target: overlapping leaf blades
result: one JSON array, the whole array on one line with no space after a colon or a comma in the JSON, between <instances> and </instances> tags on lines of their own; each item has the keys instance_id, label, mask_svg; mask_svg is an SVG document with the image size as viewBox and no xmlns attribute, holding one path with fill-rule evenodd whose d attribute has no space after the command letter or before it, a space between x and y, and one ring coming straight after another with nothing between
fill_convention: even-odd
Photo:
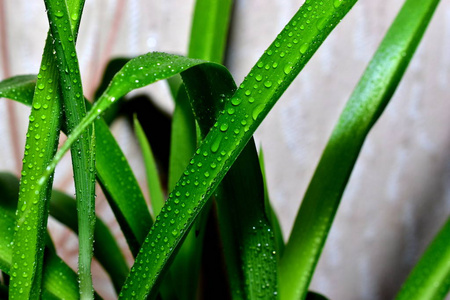
<instances>
[{"instance_id":1,"label":"overlapping leaf blades","mask_svg":"<svg viewBox=\"0 0 450 300\"><path fill-rule=\"evenodd\" d=\"M52 39L49 35L46 42L42 61L33 99L24 155L14 238L12 263L15 272L11 278L10 289L10 299L17 299L23 298L36 299L40 297L42 274L42 266L44 250L44 234L47 222L48 200L50 193L51 179L44 188L38 189L38 179L45 170L56 150L59 133L61 112L58 73L53 55L53 48ZM78 32L79 18L83 4L79 1L72 1L69 8L74 21L73 31Z\"/></svg>"},{"instance_id":2,"label":"overlapping leaf blades","mask_svg":"<svg viewBox=\"0 0 450 300\"><path fill-rule=\"evenodd\" d=\"M187 230L203 205L227 171L265 116L328 34L356 1L309 1L298 12L252 70L232 99L226 102L224 112L201 145L192 161L193 165L187 169L163 208L143 246L120 297L130 297L134 295L141 297L148 293L148 289L154 287L159 274L183 237L183 233ZM85 118L72 137L68 138L68 144L62 148L64 150L110 103L130 90L149 83L149 72L151 65L145 63L146 56L142 56L125 66L122 72L120 72L94 108L92 113ZM180 67L179 60L161 59L160 65L165 64L167 69L166 74ZM171 219L176 217L181 224L171 224ZM61 154L57 154L50 170L60 158ZM182 211L173 208L179 204L185 206ZM196 182L204 188L193 188ZM211 161L216 162L216 168L211 168ZM195 63L189 63L184 69ZM304 34L299 34L305 28ZM156 76L162 78L165 74ZM142 267L143 263L149 267ZM153 295L157 291L152 289ZM139 68L144 71L139 73Z\"/></svg>"}]
</instances>

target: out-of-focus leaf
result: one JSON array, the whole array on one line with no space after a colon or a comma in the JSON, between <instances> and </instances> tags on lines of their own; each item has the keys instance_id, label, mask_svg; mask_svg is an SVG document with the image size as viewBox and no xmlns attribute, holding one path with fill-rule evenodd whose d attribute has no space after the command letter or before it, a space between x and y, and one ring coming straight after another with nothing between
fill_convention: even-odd
<instances>
[{"instance_id":1,"label":"out-of-focus leaf","mask_svg":"<svg viewBox=\"0 0 450 300\"><path fill-rule=\"evenodd\" d=\"M341 198L361 148L368 133L390 100L416 48L439 1L435 0L418 1L414 0L407 0L394 21L361 79L344 109L330 138L306 192L295 221L291 235L285 249L280 266L280 293L281 299L304 299L310 281L335 215Z\"/></svg>"},{"instance_id":2,"label":"out-of-focus leaf","mask_svg":"<svg viewBox=\"0 0 450 300\"><path fill-rule=\"evenodd\" d=\"M444 299L450 290L450 218L449 218L429 246L419 261L411 272L395 299L398 300L421 300Z\"/></svg>"},{"instance_id":3,"label":"out-of-focus leaf","mask_svg":"<svg viewBox=\"0 0 450 300\"><path fill-rule=\"evenodd\" d=\"M188 55L189 57L201 59L213 62L222 63L224 59L225 52L233 1L231 0L214 1L204 0L197 0L194 11Z\"/></svg>"},{"instance_id":4,"label":"out-of-focus leaf","mask_svg":"<svg viewBox=\"0 0 450 300\"><path fill-rule=\"evenodd\" d=\"M265 170L264 156L262 148L260 148L259 157L259 162L261 170L263 180L264 190L264 198L266 215L270 221L271 224L274 231L274 237L276 245L276 250L278 258L282 257L285 245L281 228L277 216L274 211L270 202L269 194L268 192L266 179Z\"/></svg>"},{"instance_id":5,"label":"out-of-focus leaf","mask_svg":"<svg viewBox=\"0 0 450 300\"><path fill-rule=\"evenodd\" d=\"M143 155L147 178L147 182L149 190L151 202L153 213L153 219L158 215L160 211L164 204L165 199L163 191L160 183L157 166L153 155L152 150L143 130L136 116L134 116L134 123L135 133L138 139L141 149Z\"/></svg>"}]
</instances>

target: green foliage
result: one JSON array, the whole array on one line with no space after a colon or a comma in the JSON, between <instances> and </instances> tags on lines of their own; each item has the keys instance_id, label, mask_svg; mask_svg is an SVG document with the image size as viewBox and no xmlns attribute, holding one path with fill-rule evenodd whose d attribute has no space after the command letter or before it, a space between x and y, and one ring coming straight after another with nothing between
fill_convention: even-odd
<instances>
[{"instance_id":1,"label":"green foliage","mask_svg":"<svg viewBox=\"0 0 450 300\"><path fill-rule=\"evenodd\" d=\"M204 249L221 248L223 252L214 264L216 275L227 288L231 299L327 299L321 295L307 290L346 185L366 136L387 105L417 47L439 1L435 0L407 0L386 35L339 118L306 193L287 244L285 245L277 217L271 207L265 177L263 153L258 156L252 135L275 104L333 29L354 5L356 0L307 0L275 39L238 87L223 63L233 1L196 0L188 57L156 52L145 54L135 58L114 60L109 64L93 105L84 99L75 44L84 1L45 0L50 27L39 74L17 76L0 82L0 96L32 106L20 181L12 175L0 173L0 269L12 279L0 284L0 295L7 295L12 299L92 299L97 297L92 284L90 265L94 255L109 274L120 299L191 299L209 296L198 288L201 270ZM131 91L167 78L176 106L173 116L167 190L158 171L159 163L154 155L145 131L138 119L134 117L135 132L143 153L152 208L150 213L135 177L108 127L126 104L125 96ZM398 299L435 299L445 297L450 287L449 221L447 221L411 274L399 293ZM78 276L58 257L46 229L48 212L79 235L79 255ZM135 260L130 272L122 253L107 226L95 216L94 187L97 179L119 223ZM70 148L72 156L77 200L51 189L53 172L57 164ZM56 153L60 129L69 134L67 140ZM207 233L220 237L212 247L203 238ZM110 107L114 111L104 115Z\"/></svg>"}]
</instances>

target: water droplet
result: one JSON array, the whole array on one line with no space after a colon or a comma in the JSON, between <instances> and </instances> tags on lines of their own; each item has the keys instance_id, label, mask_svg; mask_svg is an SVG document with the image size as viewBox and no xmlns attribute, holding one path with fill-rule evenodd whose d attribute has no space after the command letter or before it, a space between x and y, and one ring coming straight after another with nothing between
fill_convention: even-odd
<instances>
[{"instance_id":1,"label":"water droplet","mask_svg":"<svg viewBox=\"0 0 450 300\"><path fill-rule=\"evenodd\" d=\"M293 67L292 65L288 64L284 67L284 72L286 75L290 73Z\"/></svg>"},{"instance_id":2,"label":"water droplet","mask_svg":"<svg viewBox=\"0 0 450 300\"><path fill-rule=\"evenodd\" d=\"M231 103L235 106L239 105L242 101L240 98L234 97L231 99Z\"/></svg>"},{"instance_id":3,"label":"water droplet","mask_svg":"<svg viewBox=\"0 0 450 300\"><path fill-rule=\"evenodd\" d=\"M258 82L262 80L262 76L258 74L259 75L256 75L255 79L257 80L255 81L259 81Z\"/></svg>"},{"instance_id":4,"label":"water droplet","mask_svg":"<svg viewBox=\"0 0 450 300\"><path fill-rule=\"evenodd\" d=\"M270 88L272 86L272 82L270 81L266 81L265 83L264 81L264 86L268 88Z\"/></svg>"},{"instance_id":5,"label":"water droplet","mask_svg":"<svg viewBox=\"0 0 450 300\"><path fill-rule=\"evenodd\" d=\"M210 148L213 153L217 152L219 148L221 141L222 137L220 136L216 138L213 143L212 143Z\"/></svg>"},{"instance_id":6,"label":"water droplet","mask_svg":"<svg viewBox=\"0 0 450 300\"><path fill-rule=\"evenodd\" d=\"M36 103L33 104L33 107L37 110L39 110L41 108L41 104L36 102Z\"/></svg>"},{"instance_id":7,"label":"water droplet","mask_svg":"<svg viewBox=\"0 0 450 300\"><path fill-rule=\"evenodd\" d=\"M300 53L303 54L307 52L305 51L307 51L309 47L308 43L304 43L300 48Z\"/></svg>"},{"instance_id":8,"label":"water droplet","mask_svg":"<svg viewBox=\"0 0 450 300\"><path fill-rule=\"evenodd\" d=\"M43 83L41 83L38 85L38 89L40 90L43 90L45 86Z\"/></svg>"},{"instance_id":9,"label":"water droplet","mask_svg":"<svg viewBox=\"0 0 450 300\"><path fill-rule=\"evenodd\" d=\"M220 130L223 132L227 131L228 127L228 124L224 123L220 126Z\"/></svg>"},{"instance_id":10,"label":"water droplet","mask_svg":"<svg viewBox=\"0 0 450 300\"><path fill-rule=\"evenodd\" d=\"M256 120L259 114L263 111L264 107L264 104L259 104L261 105L256 106L253 111L252 114L253 121L254 120Z\"/></svg>"},{"instance_id":11,"label":"water droplet","mask_svg":"<svg viewBox=\"0 0 450 300\"><path fill-rule=\"evenodd\" d=\"M341 5L343 0L335 0L334 3L334 7L337 8Z\"/></svg>"},{"instance_id":12,"label":"water droplet","mask_svg":"<svg viewBox=\"0 0 450 300\"><path fill-rule=\"evenodd\" d=\"M59 18L63 17L64 15L65 14L61 11L57 11L56 13L55 11L55 16Z\"/></svg>"}]
</instances>

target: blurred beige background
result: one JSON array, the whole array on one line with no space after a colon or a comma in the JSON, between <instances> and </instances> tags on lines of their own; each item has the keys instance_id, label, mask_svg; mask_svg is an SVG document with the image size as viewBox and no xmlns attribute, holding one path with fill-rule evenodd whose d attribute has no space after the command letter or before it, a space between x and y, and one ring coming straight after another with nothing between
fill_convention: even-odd
<instances>
[{"instance_id":1,"label":"blurred beige background","mask_svg":"<svg viewBox=\"0 0 450 300\"><path fill-rule=\"evenodd\" d=\"M424 249L450 214L450 2L442 1L404 78L387 109L368 137L353 173L312 283L311 288L335 300L376 300L391 299ZM343 106L403 1L360 0L332 34L283 96L256 133L256 140L265 150L270 195L287 237L305 190L327 140ZM78 43L78 54L86 95L91 98L107 59L119 55L131 56L151 51L163 51L180 54L186 53L194 0L149 1L145 0L87 0ZM303 2L296 0L236 0L227 61L235 80L239 83L273 39ZM16 74L37 73L48 26L42 1L0 0L0 80ZM29 111L26 107L1 99L0 107L0 170L9 170L19 175ZM126 122L117 121L112 128L145 191L145 181L140 152ZM53 238L60 245L59 252L72 267L76 267L76 239L55 221L51 221ZM55 186L73 194L70 159L66 158L58 167ZM168 113L174 108L165 85L161 83L146 89ZM106 299L116 298L104 274L96 267L95 285ZM99 190L97 210L120 237L120 230L111 217L106 203Z\"/></svg>"}]
</instances>

